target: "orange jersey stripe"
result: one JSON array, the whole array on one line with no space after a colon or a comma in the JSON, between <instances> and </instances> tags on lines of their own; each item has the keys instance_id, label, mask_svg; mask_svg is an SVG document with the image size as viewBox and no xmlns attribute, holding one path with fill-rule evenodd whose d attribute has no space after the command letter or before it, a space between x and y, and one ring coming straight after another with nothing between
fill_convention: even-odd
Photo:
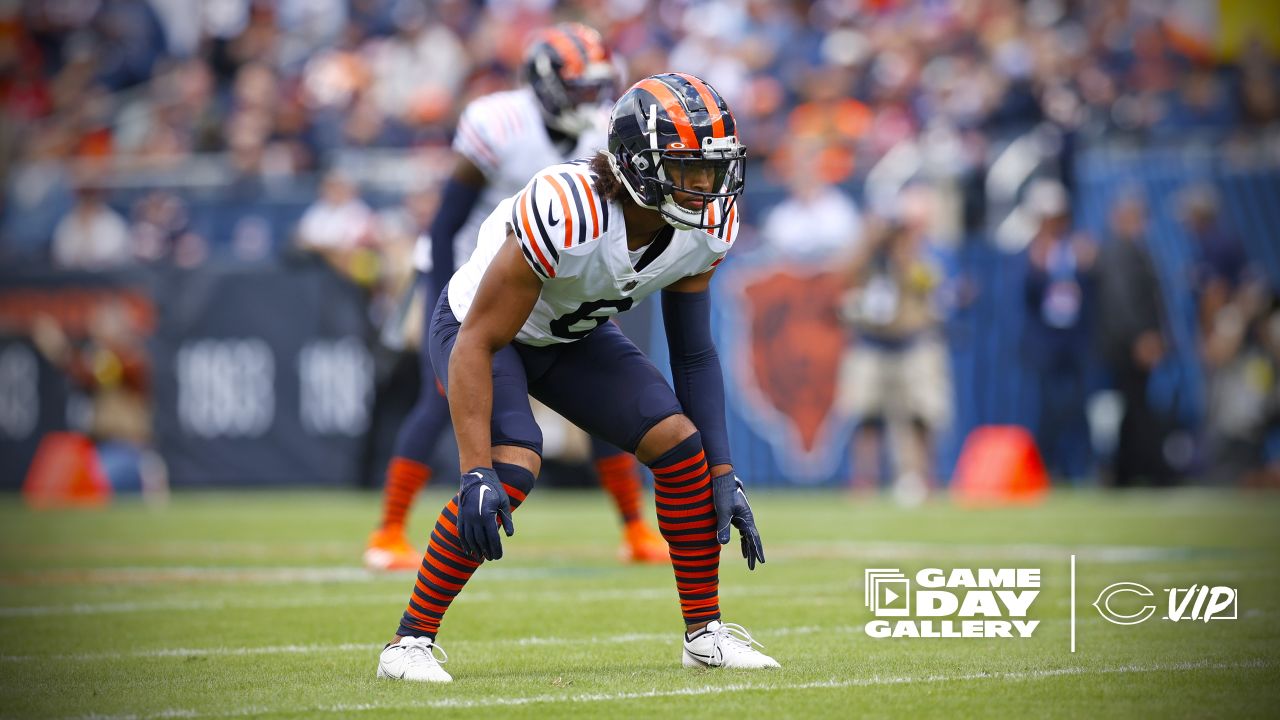
<instances>
[{"instance_id":1,"label":"orange jersey stripe","mask_svg":"<svg viewBox=\"0 0 1280 720\"><path fill-rule=\"evenodd\" d=\"M541 179L546 181L555 191L562 204L563 218L565 225L565 236L564 247L568 248L572 246L573 217L571 207L565 191L558 182L550 175L545 175Z\"/></svg>"},{"instance_id":2,"label":"orange jersey stripe","mask_svg":"<svg viewBox=\"0 0 1280 720\"><path fill-rule=\"evenodd\" d=\"M555 277L555 272L551 265L546 259L539 248L538 243L531 227L528 215L528 205L525 201L526 192L522 194L518 200L520 204L520 209L521 221L524 228L524 236L527 240L526 244L532 249L549 277Z\"/></svg>"},{"instance_id":3,"label":"orange jersey stripe","mask_svg":"<svg viewBox=\"0 0 1280 720\"><path fill-rule=\"evenodd\" d=\"M675 125L682 141L688 149L693 150L697 149L699 145L690 120L678 98L668 86L653 78L647 78L636 85L638 87L644 89L654 95Z\"/></svg>"},{"instance_id":4,"label":"orange jersey stripe","mask_svg":"<svg viewBox=\"0 0 1280 720\"><path fill-rule=\"evenodd\" d=\"M725 131L723 115L715 101L710 89L704 82L694 76L683 73L675 73L676 75L685 79L696 89L705 106L712 121L713 136L719 138L725 136Z\"/></svg>"},{"instance_id":5,"label":"orange jersey stripe","mask_svg":"<svg viewBox=\"0 0 1280 720\"><path fill-rule=\"evenodd\" d=\"M592 227L593 231L592 238L598 237L600 233L598 215L595 197L584 176L580 174L576 176L579 182L582 187L590 208L593 225ZM624 463L630 463L630 458L623 456L619 456Z\"/></svg>"}]
</instances>

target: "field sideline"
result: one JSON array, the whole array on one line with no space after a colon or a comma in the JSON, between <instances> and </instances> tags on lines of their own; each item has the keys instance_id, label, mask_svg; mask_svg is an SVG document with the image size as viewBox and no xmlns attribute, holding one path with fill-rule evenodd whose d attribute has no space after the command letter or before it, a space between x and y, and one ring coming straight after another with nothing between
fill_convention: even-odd
<instances>
[{"instance_id":1,"label":"field sideline","mask_svg":"<svg viewBox=\"0 0 1280 720\"><path fill-rule=\"evenodd\" d=\"M1215 492L1065 492L1036 508L962 511L941 500L912 510L827 492L758 493L753 497L769 563L750 574L732 544L721 565L724 619L747 626L784 668L773 672L684 671L680 666L680 622L670 568L620 565L615 518L602 493L542 491L517 516L505 559L481 570L451 611L440 639L456 683L438 687L374 679L376 652L392 633L412 583L412 574L372 575L358 565L380 499L370 492L297 492L180 493L162 510L123 500L105 511L31 512L12 495L0 499L0 718L433 717L680 717L955 717L959 716L1116 717L1276 716L1280 683L1280 495ZM861 626L873 617L863 602L864 568L1038 567L1044 586L1030 613L1041 624L1030 639L870 639ZM1102 588L1123 580L1150 585L1163 611L1163 586L1226 585L1239 589L1239 620L1171 623L1158 618L1130 627L1109 624L1090 606ZM415 509L411 529L420 543L446 491L431 487ZM1077 554L1077 649L1071 655L1069 556Z\"/></svg>"}]
</instances>

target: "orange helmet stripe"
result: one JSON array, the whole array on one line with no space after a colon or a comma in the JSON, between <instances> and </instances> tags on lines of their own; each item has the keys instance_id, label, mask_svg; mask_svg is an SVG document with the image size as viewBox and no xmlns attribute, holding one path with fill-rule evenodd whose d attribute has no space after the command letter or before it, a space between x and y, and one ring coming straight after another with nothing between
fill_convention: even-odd
<instances>
[{"instance_id":1,"label":"orange helmet stripe","mask_svg":"<svg viewBox=\"0 0 1280 720\"><path fill-rule=\"evenodd\" d=\"M676 94L665 84L651 77L638 82L636 86L651 93L662 105L675 126L683 143L691 150L699 149L699 144L688 115Z\"/></svg>"},{"instance_id":2,"label":"orange helmet stripe","mask_svg":"<svg viewBox=\"0 0 1280 720\"><path fill-rule=\"evenodd\" d=\"M686 80L698 93L703 102L712 121L713 137L725 137L725 131L723 115L709 87L697 77L683 73L673 73Z\"/></svg>"},{"instance_id":3,"label":"orange helmet stripe","mask_svg":"<svg viewBox=\"0 0 1280 720\"><path fill-rule=\"evenodd\" d=\"M588 62L596 62L606 59L607 53L600 34L595 30L579 23L570 23L566 29L577 37L586 51Z\"/></svg>"},{"instance_id":4,"label":"orange helmet stripe","mask_svg":"<svg viewBox=\"0 0 1280 720\"><path fill-rule=\"evenodd\" d=\"M546 36L547 40L562 58L565 64L565 76L571 78L576 77L583 72L585 65L585 58L571 38L564 32L558 29L551 29Z\"/></svg>"}]
</instances>

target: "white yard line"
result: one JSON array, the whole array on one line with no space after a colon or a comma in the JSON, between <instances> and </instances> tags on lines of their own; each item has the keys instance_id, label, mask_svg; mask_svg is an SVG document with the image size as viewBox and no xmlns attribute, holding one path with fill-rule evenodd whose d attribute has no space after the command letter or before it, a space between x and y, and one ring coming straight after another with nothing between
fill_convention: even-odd
<instances>
[{"instance_id":1,"label":"white yard line","mask_svg":"<svg viewBox=\"0 0 1280 720\"><path fill-rule=\"evenodd\" d=\"M445 698L419 701L399 699L385 703L340 704L305 708L270 708L258 706L220 710L212 713L176 708L152 713L114 716L98 715L78 716L95 720L158 720L168 718L214 718L254 716L277 712L309 716L324 714L343 715L375 710L394 710L401 713L411 709L464 709L521 706L548 703L602 703L672 697L701 696L758 691L801 691L932 683L996 681L1032 681L1057 677L1218 670L1260 669L1273 667L1267 662L1253 661L1232 663L1196 662L1144 665L1128 665L1104 668L1067 667L1049 670L943 675L901 676L834 679L801 683L742 683L698 686L665 690L607 693L550 694L517 697L497 697L474 699Z\"/></svg>"},{"instance_id":2,"label":"white yard line","mask_svg":"<svg viewBox=\"0 0 1280 720\"><path fill-rule=\"evenodd\" d=\"M1177 560L1234 553L1238 551L1203 548L1108 545L1079 546L1044 544L996 545L889 541L883 542L833 541L778 542L770 545L770 555L778 559L854 559L871 561L892 560L1020 560L1065 561L1073 552L1082 560L1097 563L1123 563ZM410 573L374 573L355 566L280 567L276 566L238 567L192 566L78 568L60 568L5 573L0 575L0 586L98 583L102 584L188 582L219 583L362 582L410 575ZM535 579L563 575L566 568L496 568L486 569L487 576L508 579ZM562 559L604 557L599 552L581 553L568 546L541 547L541 552ZM239 550L251 557L261 555L267 546L232 543L212 555L236 557Z\"/></svg>"},{"instance_id":3,"label":"white yard line","mask_svg":"<svg viewBox=\"0 0 1280 720\"><path fill-rule=\"evenodd\" d=\"M267 584L300 583L363 583L380 580L395 580L412 577L415 571L377 572L354 566L197 566L148 567L128 566L89 568L59 568L13 572L0 575L0 586L23 587L54 585L89 584L117 585L122 584L160 584L171 583L234 584L257 583ZM538 580L566 575L565 571L554 568L495 567L485 569L485 580Z\"/></svg>"},{"instance_id":4,"label":"white yard line","mask_svg":"<svg viewBox=\"0 0 1280 720\"><path fill-rule=\"evenodd\" d=\"M407 588L393 593L340 597L329 596L312 598L280 598L260 600L245 600L228 598L132 602L82 603L67 605L44 605L0 607L0 618L111 614L146 612L200 612L204 611L370 605L394 605L407 603L411 589ZM553 590L519 593L518 598L540 602L556 602L570 600L585 602L600 602L675 598L675 588L671 586L598 590ZM757 596L791 595L797 593L844 592L853 587L836 584L808 585L744 585L720 589L720 594L726 596L746 595ZM463 597L466 602L510 602L514 596L510 592L469 589Z\"/></svg>"},{"instance_id":5,"label":"white yard line","mask_svg":"<svg viewBox=\"0 0 1280 720\"><path fill-rule=\"evenodd\" d=\"M382 643L345 643L341 644L298 644L271 646L228 648L166 648L125 652L102 652L44 655L0 655L0 662L18 663L35 662L90 662L132 659L176 657L230 657L287 654L328 653L364 651L372 652L382 647ZM679 633L634 633L605 636L573 637L551 637L537 636L475 640L461 639L443 643L449 647L532 646L577 645L595 645L638 642L678 642ZM769 629L763 638L808 635L824 632L836 634L850 634L863 631L861 625L851 626L844 625L831 627L809 626L782 627Z\"/></svg>"},{"instance_id":6,"label":"white yard line","mask_svg":"<svg viewBox=\"0 0 1280 720\"><path fill-rule=\"evenodd\" d=\"M1065 562L1073 552L1081 559L1096 563L1134 563L1156 561L1183 560L1200 555L1210 557L1223 554L1233 554L1238 551L1207 548L1107 545L1003 544L966 544L915 542L806 541L780 544L776 551L770 546L770 555L780 558L853 558L869 560L947 560L962 559L985 560L1033 560Z\"/></svg>"}]
</instances>

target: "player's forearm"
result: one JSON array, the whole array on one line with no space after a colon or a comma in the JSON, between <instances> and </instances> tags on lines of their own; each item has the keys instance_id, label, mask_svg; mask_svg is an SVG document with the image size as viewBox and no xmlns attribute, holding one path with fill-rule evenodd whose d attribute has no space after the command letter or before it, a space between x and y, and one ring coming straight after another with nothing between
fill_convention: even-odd
<instances>
[{"instance_id":1,"label":"player's forearm","mask_svg":"<svg viewBox=\"0 0 1280 720\"><path fill-rule=\"evenodd\" d=\"M717 467L723 472L730 470L731 458L727 436L723 376L718 354L711 336L709 293L705 290L698 292L663 292L662 303L672 371L674 389L684 411L700 432L707 459L715 475Z\"/></svg>"},{"instance_id":2,"label":"player's forearm","mask_svg":"<svg viewBox=\"0 0 1280 720\"><path fill-rule=\"evenodd\" d=\"M449 361L449 404L458 444L460 469L464 472L472 468L492 466L490 422L493 395L492 374L493 353L479 343L472 340L464 330L459 337Z\"/></svg>"},{"instance_id":3,"label":"player's forearm","mask_svg":"<svg viewBox=\"0 0 1280 720\"><path fill-rule=\"evenodd\" d=\"M433 287L438 290L448 282L457 266L457 259L455 255L455 237L466 221L479 199L482 189L460 181L455 178L450 178L442 192L439 207L429 229L432 243L432 267L431 276Z\"/></svg>"}]
</instances>

